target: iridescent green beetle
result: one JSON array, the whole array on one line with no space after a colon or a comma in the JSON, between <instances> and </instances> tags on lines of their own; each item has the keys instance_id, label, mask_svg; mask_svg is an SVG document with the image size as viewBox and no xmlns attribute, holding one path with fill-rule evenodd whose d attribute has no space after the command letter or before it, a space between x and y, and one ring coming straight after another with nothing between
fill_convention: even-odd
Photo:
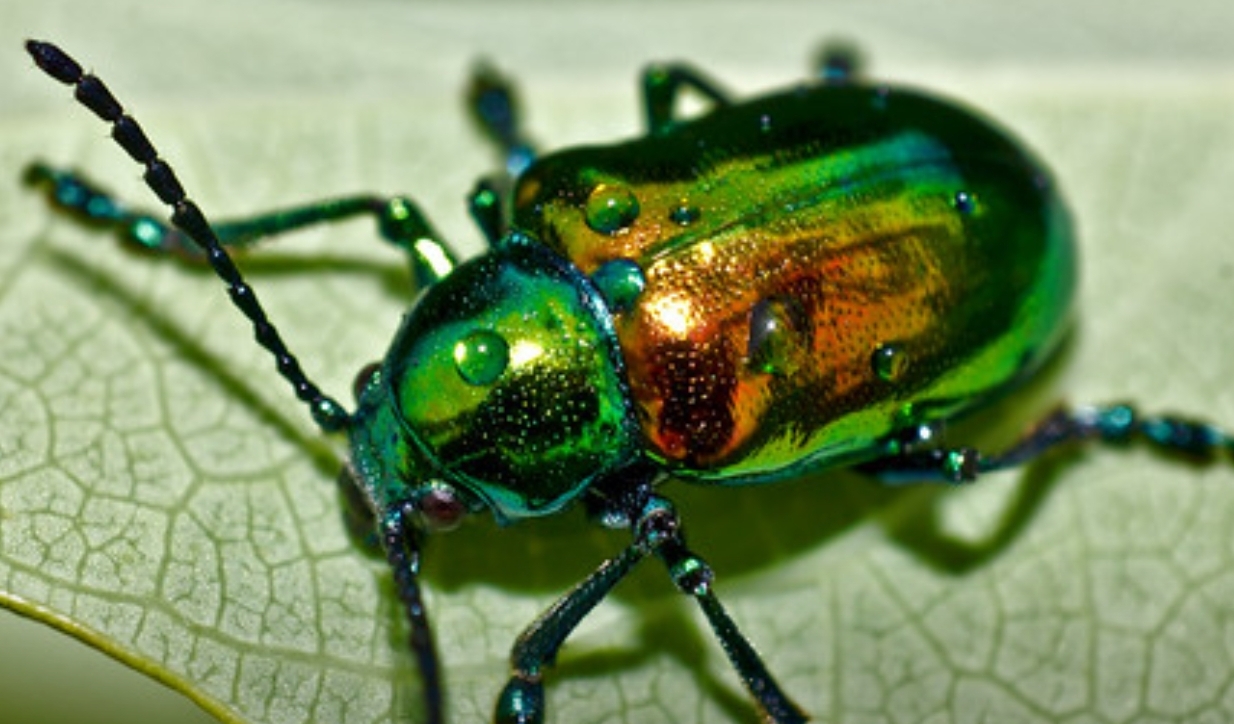
<instances>
[{"instance_id":1,"label":"iridescent green beetle","mask_svg":"<svg viewBox=\"0 0 1234 724\"><path fill-rule=\"evenodd\" d=\"M411 644L424 677L428 720L444 719L439 668L417 581L422 534L452 527L466 513L490 512L501 523L554 514L580 501L602 524L631 529L635 541L557 602L518 638L512 653L513 672L496 707L498 722L544 721L543 675L571 631L635 564L655 553L680 589L697 600L741 678L767 719L781 723L806 720L714 597L711 569L686 546L678 517L657 486L669 477L716 485L742 485L853 465L888 482L967 482L983 472L1021 464L1060 443L1142 437L1165 449L1206 457L1233 446L1230 436L1208 425L1172 417L1140 418L1125 405L1055 412L1010 449L995 455L941 446L933 439L940 424L989 401L1041 367L1067 331L1077 266L1067 216L1049 175L1018 143L977 115L921 93L859 83L842 56L833 57L817 82L737 104L704 77L679 65L651 70L644 76L648 135L619 145L567 150L537 159L521 136L509 86L489 70L478 73L471 102L485 132L503 148L509 172L481 184L472 197L473 211L492 247L485 255L460 266L409 199L365 196L332 201L234 223L209 225L136 124L99 80L50 43L29 42L34 61L112 126L113 138L146 169L146 182L173 211L174 228L129 210L76 176L37 165L29 173L59 207L89 221L111 225L139 246L200 257L204 254L323 431L347 433L353 450L346 476L372 512L411 623ZM223 249L301 226L358 214L374 214L385 239L407 250L426 292L404 320L385 359L358 376L356 410L350 413L308 380ZM680 120L673 109L682 88L709 98L714 108L697 119Z\"/></svg>"}]
</instances>

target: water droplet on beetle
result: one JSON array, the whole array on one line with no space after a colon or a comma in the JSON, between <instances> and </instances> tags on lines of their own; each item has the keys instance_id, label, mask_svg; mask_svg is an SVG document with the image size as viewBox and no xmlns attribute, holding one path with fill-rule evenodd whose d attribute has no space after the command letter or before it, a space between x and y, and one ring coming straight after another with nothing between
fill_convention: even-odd
<instances>
[{"instance_id":1,"label":"water droplet on beetle","mask_svg":"<svg viewBox=\"0 0 1234 724\"><path fill-rule=\"evenodd\" d=\"M783 299L762 299L755 304L750 313L750 328L747 349L747 363L750 368L758 372L770 374L781 374L787 372L791 348L798 331L797 317L791 307Z\"/></svg>"},{"instance_id":2,"label":"water droplet on beetle","mask_svg":"<svg viewBox=\"0 0 1234 724\"><path fill-rule=\"evenodd\" d=\"M962 190L956 192L953 198L953 205L956 210L962 214L966 215L970 215L976 210L977 200L975 195L967 191Z\"/></svg>"},{"instance_id":3,"label":"water droplet on beetle","mask_svg":"<svg viewBox=\"0 0 1234 724\"><path fill-rule=\"evenodd\" d=\"M640 209L638 201L634 194L624 185L601 183L592 190L586 202L584 211L586 224L596 232L610 235L627 228L637 219Z\"/></svg>"},{"instance_id":4,"label":"water droplet on beetle","mask_svg":"<svg viewBox=\"0 0 1234 724\"><path fill-rule=\"evenodd\" d=\"M876 348L871 357L871 366L876 376L886 382L893 383L901 380L909 369L910 357L901 346L894 343L883 343Z\"/></svg>"},{"instance_id":5,"label":"water droplet on beetle","mask_svg":"<svg viewBox=\"0 0 1234 724\"><path fill-rule=\"evenodd\" d=\"M629 259L619 258L604 263L592 274L591 278L612 311L618 313L629 310L646 286L645 274L638 264Z\"/></svg>"},{"instance_id":6,"label":"water droplet on beetle","mask_svg":"<svg viewBox=\"0 0 1234 724\"><path fill-rule=\"evenodd\" d=\"M463 380L468 384L475 386L486 386L496 381L509 365L509 347L504 338L497 333L486 329L478 329L467 334L456 343L453 352L456 369Z\"/></svg>"},{"instance_id":7,"label":"water droplet on beetle","mask_svg":"<svg viewBox=\"0 0 1234 724\"><path fill-rule=\"evenodd\" d=\"M693 223L699 219L701 213L698 208L683 200L679 205L672 209L669 215L669 219L680 226L687 226Z\"/></svg>"}]
</instances>

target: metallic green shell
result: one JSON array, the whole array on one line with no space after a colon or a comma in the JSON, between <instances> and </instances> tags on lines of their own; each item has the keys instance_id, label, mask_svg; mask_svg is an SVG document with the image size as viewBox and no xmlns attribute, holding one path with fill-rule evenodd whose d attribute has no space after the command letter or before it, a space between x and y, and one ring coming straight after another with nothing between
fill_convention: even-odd
<instances>
[{"instance_id":1,"label":"metallic green shell","mask_svg":"<svg viewBox=\"0 0 1234 724\"><path fill-rule=\"evenodd\" d=\"M1067 214L1047 174L1017 142L974 114L922 94L878 87L816 85L719 109L657 135L607 147L571 149L542 158L521 177L515 193L514 227L568 259L605 290L648 452L678 476L732 483L779 477L806 469L856 462L886 454L889 434L951 416L982 403L1037 367L1057 345L1067 326L1077 270Z\"/></svg>"},{"instance_id":2,"label":"metallic green shell","mask_svg":"<svg viewBox=\"0 0 1234 724\"><path fill-rule=\"evenodd\" d=\"M450 486L472 510L488 509L502 522L557 512L570 503L599 478L624 466L642 451L642 441L629 400L622 363L609 316L589 282L559 256L515 234L491 252L460 266L428 290L404 320L379 371L363 388L352 436L352 463L361 479L387 481L389 489L368 490L376 511L425 492L439 482Z\"/></svg>"}]
</instances>

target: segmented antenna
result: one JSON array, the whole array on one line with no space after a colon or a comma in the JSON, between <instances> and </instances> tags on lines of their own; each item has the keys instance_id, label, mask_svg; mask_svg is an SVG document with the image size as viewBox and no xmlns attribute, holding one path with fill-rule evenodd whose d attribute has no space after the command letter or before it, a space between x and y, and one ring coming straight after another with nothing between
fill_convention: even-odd
<instances>
[{"instance_id":1,"label":"segmented antenna","mask_svg":"<svg viewBox=\"0 0 1234 724\"><path fill-rule=\"evenodd\" d=\"M84 72L80 64L52 43L28 40L25 47L40 69L62 83L73 86L75 99L111 126L111 137L137 162L145 167L143 178L148 186L172 211L171 222L201 246L212 269L227 285L232 303L251 321L256 341L274 356L279 373L290 383L297 397L308 405L316 424L325 431L339 431L348 425L351 416L337 401L323 393L303 372L296 357L287 348L273 324L269 321L252 288L246 283L198 206L189 199L171 167L162 160L138 123L123 108L99 78Z\"/></svg>"}]
</instances>

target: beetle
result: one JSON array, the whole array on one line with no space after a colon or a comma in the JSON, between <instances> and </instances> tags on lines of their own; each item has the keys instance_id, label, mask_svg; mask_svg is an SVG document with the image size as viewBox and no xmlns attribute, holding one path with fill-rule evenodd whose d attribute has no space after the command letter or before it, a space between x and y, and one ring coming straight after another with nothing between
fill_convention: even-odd
<instances>
[{"instance_id":1,"label":"beetle","mask_svg":"<svg viewBox=\"0 0 1234 724\"><path fill-rule=\"evenodd\" d=\"M660 487L670 478L720 487L762 483L845 466L887 483L970 482L985 473L1022 464L1064 443L1144 441L1168 451L1206 459L1234 447L1231 436L1212 425L1175 416L1141 416L1129 405L1057 409L1005 450L990 454L939 442L942 425L989 403L1032 376L1056 353L1071 324L1077 258L1068 213L1050 173L1017 140L978 114L925 93L862 82L847 54L829 55L814 82L738 103L706 76L682 64L652 68L642 76L647 133L628 142L537 155L523 136L511 85L489 68L478 70L470 95L474 115L505 156L507 172L482 180L470 197L471 209L491 248L462 264L410 198L357 196L230 223L210 224L138 125L99 79L51 43L29 40L26 47L40 69L74 89L76 98L111 126L113 139L145 169L145 182L172 211L171 225L126 207L75 175L36 163L27 178L48 191L54 206L81 219L118 228L133 245L207 261L322 432L346 434L352 451L342 477L371 513L410 624L410 644L424 682L426 719L440 723L445 715L440 668L418 580L423 538L483 512L505 525L581 506L602 525L630 530L634 541L557 601L518 638L511 653L512 673L496 705L497 722L544 722L546 670L573 629L635 565L654 554L678 588L696 600L740 678L767 720L784 723L806 720L714 595L712 569L687 545L680 519ZM366 213L376 218L382 238L406 251L425 292L404 318L385 358L358 374L353 411L321 391L303 371L225 249L302 226ZM712 107L697 118L683 118L675 106L686 90L701 94Z\"/></svg>"}]
</instances>

